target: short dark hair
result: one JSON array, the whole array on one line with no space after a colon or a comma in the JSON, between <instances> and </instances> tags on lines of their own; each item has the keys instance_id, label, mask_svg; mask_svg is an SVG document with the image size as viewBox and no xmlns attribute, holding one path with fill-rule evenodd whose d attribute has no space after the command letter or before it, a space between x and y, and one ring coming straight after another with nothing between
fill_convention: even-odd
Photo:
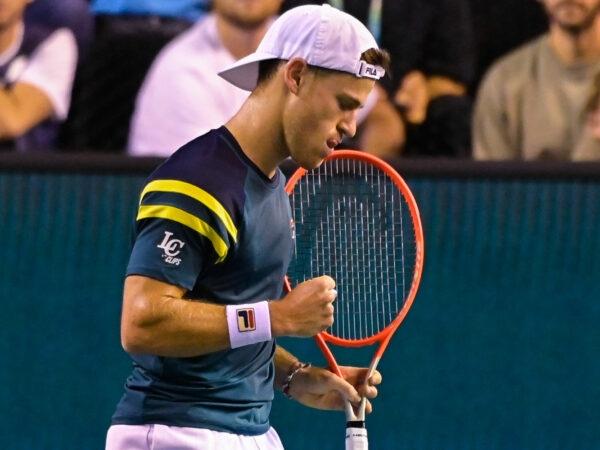
<instances>
[{"instance_id":1,"label":"short dark hair","mask_svg":"<svg viewBox=\"0 0 600 450\"><path fill-rule=\"evenodd\" d=\"M259 72L257 82L257 86L273 77L280 65L284 64L287 60L277 59L269 59L267 60L260 61L259 66Z\"/></svg>"}]
</instances>

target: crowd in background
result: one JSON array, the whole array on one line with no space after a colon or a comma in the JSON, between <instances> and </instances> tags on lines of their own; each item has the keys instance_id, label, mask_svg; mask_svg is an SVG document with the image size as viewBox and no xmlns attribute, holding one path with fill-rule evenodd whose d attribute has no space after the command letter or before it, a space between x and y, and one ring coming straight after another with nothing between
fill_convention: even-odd
<instances>
[{"instance_id":1,"label":"crowd in background","mask_svg":"<svg viewBox=\"0 0 600 450\"><path fill-rule=\"evenodd\" d=\"M340 146L360 148L383 157L437 157L534 160L539 159L580 160L600 159L600 0L430 0L328 0L335 7L346 10L366 24L381 45L392 54L392 71L374 90L358 116L357 135ZM249 3L230 0L4 0L0 13L0 149L7 151L89 151L118 152L141 156L167 156L185 142L227 121L250 93L221 80L216 72L253 51L276 15L299 4L321 3L325 0L257 0Z\"/></svg>"}]
</instances>

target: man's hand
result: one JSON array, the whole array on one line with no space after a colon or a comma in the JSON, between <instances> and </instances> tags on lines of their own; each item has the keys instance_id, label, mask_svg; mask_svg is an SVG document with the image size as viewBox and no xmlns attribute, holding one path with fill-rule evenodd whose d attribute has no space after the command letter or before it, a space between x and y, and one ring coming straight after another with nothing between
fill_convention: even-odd
<instances>
[{"instance_id":1,"label":"man's hand","mask_svg":"<svg viewBox=\"0 0 600 450\"><path fill-rule=\"evenodd\" d=\"M309 367L302 369L294 376L289 388L289 395L303 405L323 410L344 410L346 398L355 406L359 404L363 396L369 399L375 398L378 393L376 386L380 384L382 380L381 373L375 370L366 384L363 380L369 369L363 368L340 366L344 378L341 378L327 369L315 367ZM366 406L366 414L370 413L373 409L371 404L367 399Z\"/></svg>"},{"instance_id":2,"label":"man's hand","mask_svg":"<svg viewBox=\"0 0 600 450\"><path fill-rule=\"evenodd\" d=\"M273 337L284 336L311 337L326 329L332 325L334 320L334 310L333 303L338 293L334 290L335 282L330 276L322 276L304 282L298 285L281 300L269 302L270 316Z\"/></svg>"}]
</instances>

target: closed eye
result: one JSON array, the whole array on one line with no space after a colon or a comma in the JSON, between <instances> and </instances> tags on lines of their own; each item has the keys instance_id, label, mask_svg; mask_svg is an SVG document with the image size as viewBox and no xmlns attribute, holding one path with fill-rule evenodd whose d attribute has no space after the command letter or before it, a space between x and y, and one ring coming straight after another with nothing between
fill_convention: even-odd
<instances>
[{"instance_id":1,"label":"closed eye","mask_svg":"<svg viewBox=\"0 0 600 450\"><path fill-rule=\"evenodd\" d=\"M361 102L354 98L347 95L341 94L336 97L339 107L343 111L350 111L355 110L363 106L362 105Z\"/></svg>"}]
</instances>

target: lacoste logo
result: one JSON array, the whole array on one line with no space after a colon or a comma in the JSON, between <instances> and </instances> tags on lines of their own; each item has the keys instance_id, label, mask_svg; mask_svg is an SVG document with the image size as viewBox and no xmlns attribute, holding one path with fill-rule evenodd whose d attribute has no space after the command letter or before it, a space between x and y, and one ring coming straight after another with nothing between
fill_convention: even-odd
<instances>
[{"instance_id":1,"label":"lacoste logo","mask_svg":"<svg viewBox=\"0 0 600 450\"><path fill-rule=\"evenodd\" d=\"M252 331L256 330L255 316L255 312L253 308L245 308L236 310L238 323L238 328L240 332Z\"/></svg>"},{"instance_id":2,"label":"lacoste logo","mask_svg":"<svg viewBox=\"0 0 600 450\"><path fill-rule=\"evenodd\" d=\"M157 247L163 250L162 258L163 258L165 262L174 265L179 265L182 259L176 257L181 251L181 250L185 245L185 243L179 239L171 238L174 233L166 231L163 240Z\"/></svg>"}]
</instances>

